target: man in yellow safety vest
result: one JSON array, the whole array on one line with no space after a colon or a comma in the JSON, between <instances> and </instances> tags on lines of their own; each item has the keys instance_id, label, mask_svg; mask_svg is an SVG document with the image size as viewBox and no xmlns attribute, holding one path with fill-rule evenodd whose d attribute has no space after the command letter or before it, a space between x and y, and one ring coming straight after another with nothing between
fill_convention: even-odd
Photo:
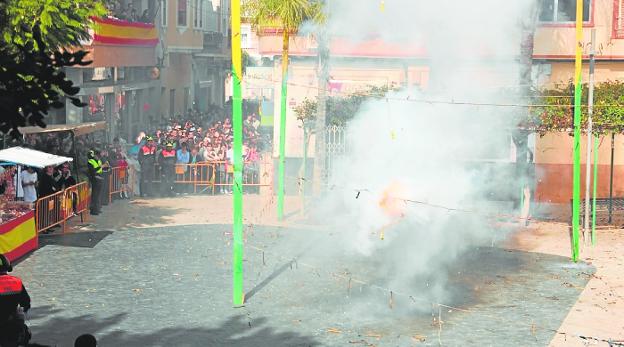
<instances>
[{"instance_id":1,"label":"man in yellow safety vest","mask_svg":"<svg viewBox=\"0 0 624 347\"><path fill-rule=\"evenodd\" d=\"M101 199L100 197L102 188L103 178L102 176L103 170L101 161L98 159L94 150L90 150L88 153L88 175L92 190L91 195L91 200L90 211L92 215L97 215L101 213Z\"/></svg>"}]
</instances>

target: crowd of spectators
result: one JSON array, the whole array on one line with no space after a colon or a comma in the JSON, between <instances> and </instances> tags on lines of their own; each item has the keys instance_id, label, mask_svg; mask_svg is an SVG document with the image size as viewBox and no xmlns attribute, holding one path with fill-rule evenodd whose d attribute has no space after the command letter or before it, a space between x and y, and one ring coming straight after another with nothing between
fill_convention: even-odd
<instances>
[{"instance_id":1,"label":"crowd of spectators","mask_svg":"<svg viewBox=\"0 0 624 347\"><path fill-rule=\"evenodd\" d=\"M173 144L174 149L189 152L188 161L183 157L178 157L178 164L191 164L201 162L232 162L233 128L230 118L202 122L205 118L190 110L186 117L180 116L172 118L164 128L155 130L152 135L141 131L135 144L129 152L135 159L141 147L149 137L153 138L159 148L164 148L169 142ZM259 160L259 153L268 147L268 138L262 135L259 130L260 121L256 114L250 113L243 122L243 156L245 161L251 163Z\"/></svg>"},{"instance_id":2,"label":"crowd of spectators","mask_svg":"<svg viewBox=\"0 0 624 347\"><path fill-rule=\"evenodd\" d=\"M0 166L0 183L1 203L3 207L8 201L20 201L26 203L32 208L37 200L43 198L47 197L71 187L77 184L76 177L72 174L69 162L57 167L49 166L42 169L38 169L26 166L18 167L14 165ZM38 211L38 219L43 220L48 212L44 209ZM55 199L50 203L53 203L55 208L60 206L60 199ZM44 230L43 233L53 232L55 227ZM6 212L3 208L3 217L2 221L5 221L5 216ZM75 207L75 196L73 199Z\"/></svg>"},{"instance_id":3,"label":"crowd of spectators","mask_svg":"<svg viewBox=\"0 0 624 347\"><path fill-rule=\"evenodd\" d=\"M108 12L107 17L109 18L123 20L132 22L153 23L154 19L149 9L146 9L141 12L135 8L131 2L124 6L120 0L111 0L106 3Z\"/></svg>"},{"instance_id":4,"label":"crowd of spectators","mask_svg":"<svg viewBox=\"0 0 624 347\"><path fill-rule=\"evenodd\" d=\"M19 183L17 180L17 169L13 167L0 168L0 193L31 202L66 188L68 181L63 177L70 176L69 182L85 181L87 151L94 150L102 161L105 173L111 168L118 167L131 170L125 170L123 182L126 186L118 198L128 198L129 194L136 195L140 193L137 189L141 169L138 159L139 150L146 143L148 138L153 138L158 148L158 155L170 142L177 153L176 164L191 164L207 162L220 163L216 177L217 183L229 182L232 178L233 150L233 125L224 108L208 107L213 111L203 112L189 109L185 114L172 117L166 122L156 126L152 123L149 128L139 134L134 144L128 145L123 139L115 138L110 144L98 133L88 134L74 137L70 132L52 132L25 136L23 143L14 144L50 153L75 158L73 163L42 170L30 170L23 168L20 173ZM270 148L270 135L260 132L260 118L249 108L243 121L243 159L246 163L245 170L252 171L260 159L260 153ZM107 194L101 203L106 205L109 199ZM51 172L54 183L48 179Z\"/></svg>"},{"instance_id":5,"label":"crowd of spectators","mask_svg":"<svg viewBox=\"0 0 624 347\"><path fill-rule=\"evenodd\" d=\"M73 175L69 162L56 167L50 166L43 169L37 169L33 167L24 166L20 168L14 165L0 166L0 194L4 194L5 200L16 200L34 203L37 199L45 197L70 187L77 183L76 177Z\"/></svg>"},{"instance_id":6,"label":"crowd of spectators","mask_svg":"<svg viewBox=\"0 0 624 347\"><path fill-rule=\"evenodd\" d=\"M129 160L142 162L139 154L151 138L156 148L156 158L161 158L161 153L170 146L176 153L177 174L190 174L195 173L202 176L202 180L213 180L219 187L217 192L228 193L233 177L233 125L230 117L219 117L220 111L213 114L190 110L183 116L171 117L168 122L150 132L146 131L139 134L134 145L129 150ZM243 121L243 144L242 148L245 174L244 182L253 182L258 180L260 153L269 146L269 137L261 134L259 117L250 111ZM203 171L192 168L188 172L186 167L180 164L195 164L208 162L214 164L214 170ZM144 164L141 164L141 172Z\"/></svg>"}]
</instances>

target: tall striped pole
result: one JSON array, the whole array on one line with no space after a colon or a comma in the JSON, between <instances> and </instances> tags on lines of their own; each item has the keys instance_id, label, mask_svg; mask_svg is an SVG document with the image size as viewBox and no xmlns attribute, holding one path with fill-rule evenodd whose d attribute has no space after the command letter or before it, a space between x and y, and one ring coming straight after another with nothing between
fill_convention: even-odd
<instances>
[{"instance_id":1,"label":"tall striped pole","mask_svg":"<svg viewBox=\"0 0 624 347\"><path fill-rule=\"evenodd\" d=\"M581 155L580 150L581 114L582 80L582 67L583 15L583 0L576 0L576 41L575 70L574 81L575 85L574 102L574 137L573 160L573 194L572 229L573 244L572 255L572 260L577 263L579 256L580 199L580 183L581 179L580 174L581 173L580 160Z\"/></svg>"},{"instance_id":2,"label":"tall striped pole","mask_svg":"<svg viewBox=\"0 0 624 347\"><path fill-rule=\"evenodd\" d=\"M233 0L231 4L231 24L232 56L233 96L232 113L233 135L233 164L234 168L233 205L233 299L233 306L238 307L244 305L243 278L243 232L242 205L243 201L242 192L242 171L243 167L242 152L242 93L241 89L242 71L242 61L240 11L240 0Z\"/></svg>"},{"instance_id":3,"label":"tall striped pole","mask_svg":"<svg viewBox=\"0 0 624 347\"><path fill-rule=\"evenodd\" d=\"M282 73L281 96L280 119L279 153L278 174L278 189L277 212L277 217L279 221L282 221L284 217L284 205L285 183L285 157L286 133L287 94L288 74L289 55L288 57L290 33L288 28L284 27L283 36L282 63Z\"/></svg>"},{"instance_id":4,"label":"tall striped pole","mask_svg":"<svg viewBox=\"0 0 624 347\"><path fill-rule=\"evenodd\" d=\"M592 206L592 235L591 233L592 240L592 245L596 245L596 228L595 230L596 222L596 197L597 191L598 169L598 151L599 139L597 133L594 136L594 160L593 183Z\"/></svg>"}]
</instances>

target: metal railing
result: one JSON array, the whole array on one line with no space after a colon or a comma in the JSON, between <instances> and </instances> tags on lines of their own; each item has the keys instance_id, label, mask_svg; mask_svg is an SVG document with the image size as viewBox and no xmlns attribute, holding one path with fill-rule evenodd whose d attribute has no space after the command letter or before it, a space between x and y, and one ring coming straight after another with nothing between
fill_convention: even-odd
<instances>
[{"instance_id":1,"label":"metal railing","mask_svg":"<svg viewBox=\"0 0 624 347\"><path fill-rule=\"evenodd\" d=\"M89 186L87 182L83 182L48 196L38 199L35 203L35 215L37 232L40 233L57 226L62 226L62 231L65 232L67 221L75 216L80 216L82 221L84 221L84 214L89 210L89 202L91 194Z\"/></svg>"},{"instance_id":2,"label":"metal railing","mask_svg":"<svg viewBox=\"0 0 624 347\"><path fill-rule=\"evenodd\" d=\"M82 182L69 188L65 189L65 195L64 199L65 203L65 214L66 218L70 218L79 214L82 220L84 220L84 213L87 213L89 210L91 193L90 188L88 182Z\"/></svg>"},{"instance_id":3,"label":"metal railing","mask_svg":"<svg viewBox=\"0 0 624 347\"><path fill-rule=\"evenodd\" d=\"M109 181L108 188L109 188L108 193L109 203L111 203L115 194L120 194L125 193L129 195L133 191L134 181L130 179L131 170L134 170L129 167L114 167L109 171L108 176Z\"/></svg>"},{"instance_id":4,"label":"metal railing","mask_svg":"<svg viewBox=\"0 0 624 347\"><path fill-rule=\"evenodd\" d=\"M63 224L63 230L65 222L63 203L65 192L61 191L39 199L35 202L36 222L37 231L42 232L59 225Z\"/></svg>"},{"instance_id":5,"label":"metal railing","mask_svg":"<svg viewBox=\"0 0 624 347\"><path fill-rule=\"evenodd\" d=\"M347 153L349 148L348 143L348 131L347 126L337 125L326 126L325 133L326 154L325 159L325 172L323 172L323 178L322 182L328 183L336 162L344 158Z\"/></svg>"},{"instance_id":6,"label":"metal railing","mask_svg":"<svg viewBox=\"0 0 624 347\"><path fill-rule=\"evenodd\" d=\"M175 177L173 183L177 186L181 186L192 187L192 193L203 192L210 190L213 195L217 189L226 190L233 186L233 165L226 161L213 161L211 162L203 162L191 164L176 164L174 170ZM245 162L243 169L243 187L248 187L255 191L262 187L267 187L271 186L271 180L262 178L267 176L270 169L271 161L260 160L252 162ZM109 193L111 197L114 193L119 193L114 172L118 168L113 168ZM162 183L162 173L160 165L156 164L155 169L153 183Z\"/></svg>"}]
</instances>

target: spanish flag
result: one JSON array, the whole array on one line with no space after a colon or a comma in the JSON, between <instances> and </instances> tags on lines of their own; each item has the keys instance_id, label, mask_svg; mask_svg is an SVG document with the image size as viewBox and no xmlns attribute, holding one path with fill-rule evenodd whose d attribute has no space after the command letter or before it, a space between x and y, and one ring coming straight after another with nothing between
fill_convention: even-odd
<instances>
[{"instance_id":1,"label":"spanish flag","mask_svg":"<svg viewBox=\"0 0 624 347\"><path fill-rule=\"evenodd\" d=\"M94 27L94 32L93 39L95 43L113 45L127 45L151 47L156 46L159 40L157 30L154 24L147 23L133 22L109 18L99 18L93 17Z\"/></svg>"},{"instance_id":2,"label":"spanish flag","mask_svg":"<svg viewBox=\"0 0 624 347\"><path fill-rule=\"evenodd\" d=\"M20 258L30 252L38 248L38 236L36 232L34 213L34 211L31 211L17 218L0 225L0 253L4 254L10 261L13 261Z\"/></svg>"}]
</instances>

